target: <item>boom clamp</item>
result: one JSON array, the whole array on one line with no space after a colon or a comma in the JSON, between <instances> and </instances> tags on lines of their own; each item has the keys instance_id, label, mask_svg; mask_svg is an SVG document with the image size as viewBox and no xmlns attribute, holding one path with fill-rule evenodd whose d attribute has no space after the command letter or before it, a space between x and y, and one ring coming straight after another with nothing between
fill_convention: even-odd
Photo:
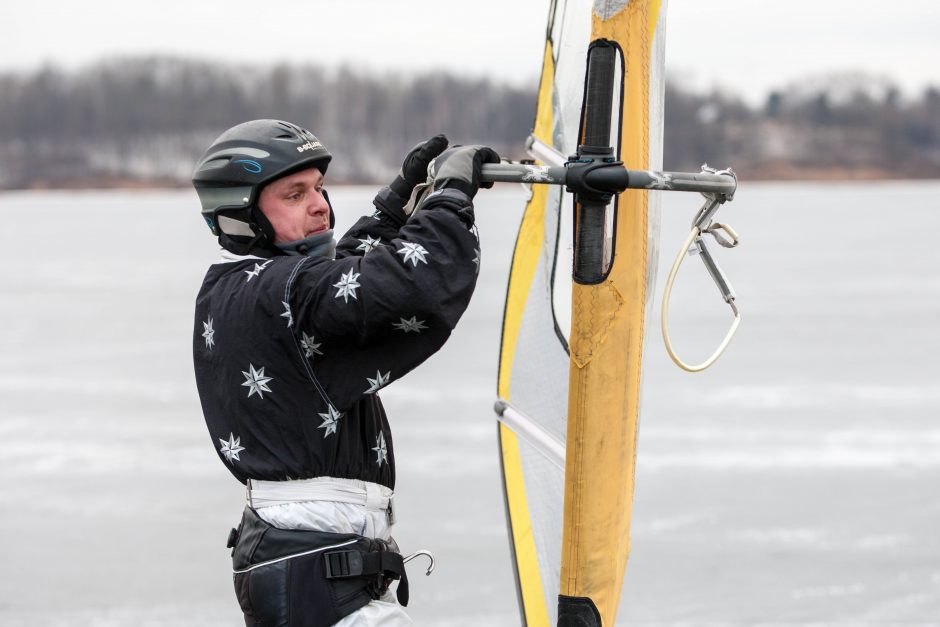
<instances>
[{"instance_id":1,"label":"boom clamp","mask_svg":"<svg viewBox=\"0 0 940 627\"><path fill-rule=\"evenodd\" d=\"M579 145L577 154L570 157L564 165L567 169L566 186L566 191L577 195L579 199L607 204L611 201L613 194L622 192L626 187L606 185L595 176L590 176L601 169L610 168L615 168L619 171L623 172L623 163L614 157L613 148L609 146L597 146Z\"/></svg>"}]
</instances>

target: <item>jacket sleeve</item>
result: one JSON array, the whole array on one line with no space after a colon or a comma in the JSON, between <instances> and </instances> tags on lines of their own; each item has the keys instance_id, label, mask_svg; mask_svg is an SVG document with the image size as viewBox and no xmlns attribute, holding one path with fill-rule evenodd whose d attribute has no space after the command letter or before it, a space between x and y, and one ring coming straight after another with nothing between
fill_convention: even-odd
<instances>
[{"instance_id":1,"label":"jacket sleeve","mask_svg":"<svg viewBox=\"0 0 940 627\"><path fill-rule=\"evenodd\" d=\"M472 214L472 204L467 196L456 190L447 190L424 204L423 208L399 229L397 236L361 255L304 265L296 274L289 299L299 325L298 333L310 333L323 343L322 354L312 361L320 383L326 388L333 404L340 409L407 373L438 350L444 343L467 307L476 283L479 255L478 241L467 225L466 216Z\"/></svg>"},{"instance_id":2,"label":"jacket sleeve","mask_svg":"<svg viewBox=\"0 0 940 627\"><path fill-rule=\"evenodd\" d=\"M373 214L361 218L344 234L337 244L336 255L337 259L352 256L361 256L373 250L378 243L386 244L396 237L400 228L406 223L407 217L403 209L408 199L404 199L387 187L383 187L376 195L373 202L376 208Z\"/></svg>"}]
</instances>

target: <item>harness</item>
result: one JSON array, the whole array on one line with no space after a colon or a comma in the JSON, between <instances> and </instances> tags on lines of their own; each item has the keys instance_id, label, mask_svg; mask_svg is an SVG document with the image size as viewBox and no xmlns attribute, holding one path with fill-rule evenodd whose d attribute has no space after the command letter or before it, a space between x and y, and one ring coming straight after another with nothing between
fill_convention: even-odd
<instances>
[{"instance_id":1,"label":"harness","mask_svg":"<svg viewBox=\"0 0 940 627\"><path fill-rule=\"evenodd\" d=\"M240 525L230 533L227 546L232 548L234 586L247 624L256 627L327 627L385 594L393 580L398 580L397 597L400 604L407 607L409 594L404 560L395 543L357 535L314 531L278 529L262 519L252 507L246 507Z\"/></svg>"}]
</instances>

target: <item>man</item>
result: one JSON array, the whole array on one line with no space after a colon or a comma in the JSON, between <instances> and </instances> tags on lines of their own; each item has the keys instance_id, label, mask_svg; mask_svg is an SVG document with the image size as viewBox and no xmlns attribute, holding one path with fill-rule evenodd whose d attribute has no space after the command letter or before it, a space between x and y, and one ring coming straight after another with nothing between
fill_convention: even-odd
<instances>
[{"instance_id":1,"label":"man","mask_svg":"<svg viewBox=\"0 0 940 627\"><path fill-rule=\"evenodd\" d=\"M209 269L197 298L193 349L197 385L210 437L221 460L248 489L248 505L239 528L231 537L237 597L249 626L411 625L387 584L399 577L398 600L407 604L407 582L401 557L390 535L395 471L391 430L377 393L440 349L466 308L475 285L480 256L471 201L480 186L481 164L500 160L490 148L474 146L447 148L447 139L438 135L409 152L396 179L376 195L374 214L361 218L337 244L333 238L334 215L323 182L332 154L307 130L279 120L254 120L229 129L216 140L197 165L193 178L207 223L223 248L221 261Z\"/></svg>"}]
</instances>

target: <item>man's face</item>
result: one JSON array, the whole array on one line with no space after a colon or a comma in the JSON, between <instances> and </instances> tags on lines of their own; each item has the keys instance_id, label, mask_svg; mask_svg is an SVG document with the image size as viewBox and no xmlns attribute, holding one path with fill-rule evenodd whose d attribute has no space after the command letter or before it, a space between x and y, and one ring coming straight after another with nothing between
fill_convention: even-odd
<instances>
[{"instance_id":1,"label":"man's face","mask_svg":"<svg viewBox=\"0 0 940 627\"><path fill-rule=\"evenodd\" d=\"M323 185L323 176L318 168L312 167L274 181L263 188L259 200L259 206L272 225L275 231L275 243L283 243L299 240L316 233L329 229L329 206L322 193Z\"/></svg>"}]
</instances>

